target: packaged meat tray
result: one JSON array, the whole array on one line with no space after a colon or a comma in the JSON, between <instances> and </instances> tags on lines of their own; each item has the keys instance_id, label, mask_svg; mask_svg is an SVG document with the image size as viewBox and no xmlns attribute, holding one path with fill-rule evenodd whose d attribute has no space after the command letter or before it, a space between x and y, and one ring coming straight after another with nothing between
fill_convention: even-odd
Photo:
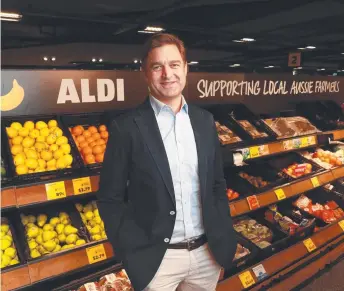
<instances>
[{"instance_id":1,"label":"packaged meat tray","mask_svg":"<svg viewBox=\"0 0 344 291\"><path fill-rule=\"evenodd\" d=\"M258 130L254 125L247 120L237 120L238 124L254 139L261 138L269 137L267 136L269 135L261 130Z\"/></svg>"},{"instance_id":2,"label":"packaged meat tray","mask_svg":"<svg viewBox=\"0 0 344 291\"><path fill-rule=\"evenodd\" d=\"M300 116L296 116L292 117L283 117L263 119L263 121L268 128L275 134L277 138L286 138L304 135L313 134L319 132L319 130L305 118Z\"/></svg>"},{"instance_id":3,"label":"packaged meat tray","mask_svg":"<svg viewBox=\"0 0 344 291\"><path fill-rule=\"evenodd\" d=\"M344 146L337 146L331 149L325 149L317 148L314 150L310 150L299 152L303 157L307 159L312 161L320 166L325 169L329 169L335 167L340 166L344 164Z\"/></svg>"},{"instance_id":4,"label":"packaged meat tray","mask_svg":"<svg viewBox=\"0 0 344 291\"><path fill-rule=\"evenodd\" d=\"M226 145L240 142L242 141L240 137L238 136L231 130L226 126L225 125L221 125L219 122L215 122L220 142L222 145Z\"/></svg>"}]
</instances>

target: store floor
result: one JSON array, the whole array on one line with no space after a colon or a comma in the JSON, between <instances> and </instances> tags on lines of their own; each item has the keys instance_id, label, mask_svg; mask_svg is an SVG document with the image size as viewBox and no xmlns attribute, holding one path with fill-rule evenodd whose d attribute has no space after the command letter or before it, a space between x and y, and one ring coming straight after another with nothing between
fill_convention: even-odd
<instances>
[{"instance_id":1,"label":"store floor","mask_svg":"<svg viewBox=\"0 0 344 291\"><path fill-rule=\"evenodd\" d=\"M344 289L344 259L343 259L327 271L323 273L318 277L311 282L305 287L301 289L298 290L303 291L343 291Z\"/></svg>"}]
</instances>

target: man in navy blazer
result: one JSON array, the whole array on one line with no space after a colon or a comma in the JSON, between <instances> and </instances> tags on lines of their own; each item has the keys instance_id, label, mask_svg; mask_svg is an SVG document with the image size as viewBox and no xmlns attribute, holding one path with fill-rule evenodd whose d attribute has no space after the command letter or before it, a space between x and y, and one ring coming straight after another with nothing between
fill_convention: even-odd
<instances>
[{"instance_id":1,"label":"man in navy blazer","mask_svg":"<svg viewBox=\"0 0 344 291\"><path fill-rule=\"evenodd\" d=\"M225 268L230 268L236 249L236 239L230 215L219 142L213 117L209 112L187 103L182 94L186 82L187 68L185 49L182 41L172 34L155 34L145 45L142 67L150 92L145 102L136 108L114 119L109 130L110 134L101 174L98 195L98 205L101 217L104 221L107 235L117 258L122 261L135 290L167 291L174 290L212 291L216 288L221 266Z\"/></svg>"}]
</instances>

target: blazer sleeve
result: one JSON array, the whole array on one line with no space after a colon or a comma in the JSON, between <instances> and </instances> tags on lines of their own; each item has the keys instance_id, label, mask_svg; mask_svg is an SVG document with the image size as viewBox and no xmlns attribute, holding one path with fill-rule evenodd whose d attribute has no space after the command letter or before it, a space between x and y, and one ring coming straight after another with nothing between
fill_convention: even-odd
<instances>
[{"instance_id":1,"label":"blazer sleeve","mask_svg":"<svg viewBox=\"0 0 344 291\"><path fill-rule=\"evenodd\" d=\"M109 132L110 134L100 176L99 189L97 193L98 205L100 215L103 220L108 238L113 247L117 257L121 259L129 249L133 249L147 242L147 238L143 230L136 224L132 214L130 205L125 201L127 188L129 177L131 154L131 144L129 134L120 129L118 122L114 120L111 125Z\"/></svg>"}]
</instances>

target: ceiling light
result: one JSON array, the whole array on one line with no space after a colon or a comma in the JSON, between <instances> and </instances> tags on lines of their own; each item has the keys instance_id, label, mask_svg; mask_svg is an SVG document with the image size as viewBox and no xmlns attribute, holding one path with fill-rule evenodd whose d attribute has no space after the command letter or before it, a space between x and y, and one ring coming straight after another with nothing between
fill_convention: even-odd
<instances>
[{"instance_id":1,"label":"ceiling light","mask_svg":"<svg viewBox=\"0 0 344 291\"><path fill-rule=\"evenodd\" d=\"M344 72L344 70L341 71Z\"/></svg>"},{"instance_id":2,"label":"ceiling light","mask_svg":"<svg viewBox=\"0 0 344 291\"><path fill-rule=\"evenodd\" d=\"M242 38L239 40L233 40L233 42L243 43L246 42L253 42L256 40L252 38Z\"/></svg>"},{"instance_id":3,"label":"ceiling light","mask_svg":"<svg viewBox=\"0 0 344 291\"><path fill-rule=\"evenodd\" d=\"M306 49L315 49L317 47L313 46L307 46Z\"/></svg>"},{"instance_id":4,"label":"ceiling light","mask_svg":"<svg viewBox=\"0 0 344 291\"><path fill-rule=\"evenodd\" d=\"M194 64L198 64L200 62L196 61L191 61L187 64L193 65Z\"/></svg>"},{"instance_id":5,"label":"ceiling light","mask_svg":"<svg viewBox=\"0 0 344 291\"><path fill-rule=\"evenodd\" d=\"M242 43L245 41L239 40L233 40L233 42Z\"/></svg>"},{"instance_id":6,"label":"ceiling light","mask_svg":"<svg viewBox=\"0 0 344 291\"><path fill-rule=\"evenodd\" d=\"M303 68L304 67L298 67L295 69L299 70Z\"/></svg>"},{"instance_id":7,"label":"ceiling light","mask_svg":"<svg viewBox=\"0 0 344 291\"><path fill-rule=\"evenodd\" d=\"M17 13L13 13L3 12L1 10L0 15L0 20L5 21L20 21L22 17L22 15Z\"/></svg>"},{"instance_id":8,"label":"ceiling light","mask_svg":"<svg viewBox=\"0 0 344 291\"><path fill-rule=\"evenodd\" d=\"M142 33L153 34L157 32L149 31L140 30L137 32Z\"/></svg>"},{"instance_id":9,"label":"ceiling light","mask_svg":"<svg viewBox=\"0 0 344 291\"><path fill-rule=\"evenodd\" d=\"M275 68L273 67L275 66L272 65L264 67L265 68Z\"/></svg>"},{"instance_id":10,"label":"ceiling light","mask_svg":"<svg viewBox=\"0 0 344 291\"><path fill-rule=\"evenodd\" d=\"M101 58L100 57L99 62L102 62L104 60Z\"/></svg>"},{"instance_id":11,"label":"ceiling light","mask_svg":"<svg viewBox=\"0 0 344 291\"><path fill-rule=\"evenodd\" d=\"M161 32L165 30L164 29L160 27L151 26L147 26L144 30L145 31L157 32Z\"/></svg>"},{"instance_id":12,"label":"ceiling light","mask_svg":"<svg viewBox=\"0 0 344 291\"><path fill-rule=\"evenodd\" d=\"M324 68L320 68L322 69L317 69L317 71L324 71L326 69Z\"/></svg>"},{"instance_id":13,"label":"ceiling light","mask_svg":"<svg viewBox=\"0 0 344 291\"><path fill-rule=\"evenodd\" d=\"M230 67L239 67L241 65L239 64L232 64L234 65L230 65Z\"/></svg>"},{"instance_id":14,"label":"ceiling light","mask_svg":"<svg viewBox=\"0 0 344 291\"><path fill-rule=\"evenodd\" d=\"M43 57L44 62L45 61L48 61L48 57Z\"/></svg>"},{"instance_id":15,"label":"ceiling light","mask_svg":"<svg viewBox=\"0 0 344 291\"><path fill-rule=\"evenodd\" d=\"M136 59L134 59L134 63L138 63L138 60Z\"/></svg>"},{"instance_id":16,"label":"ceiling light","mask_svg":"<svg viewBox=\"0 0 344 291\"><path fill-rule=\"evenodd\" d=\"M54 61L57 59L54 57L52 57L51 60Z\"/></svg>"},{"instance_id":17,"label":"ceiling light","mask_svg":"<svg viewBox=\"0 0 344 291\"><path fill-rule=\"evenodd\" d=\"M344 55L344 53L342 53L340 54Z\"/></svg>"},{"instance_id":18,"label":"ceiling light","mask_svg":"<svg viewBox=\"0 0 344 291\"><path fill-rule=\"evenodd\" d=\"M92 62L96 62L96 59L94 58L93 57Z\"/></svg>"},{"instance_id":19,"label":"ceiling light","mask_svg":"<svg viewBox=\"0 0 344 291\"><path fill-rule=\"evenodd\" d=\"M301 50L305 50L305 48L301 47L297 49Z\"/></svg>"}]
</instances>

